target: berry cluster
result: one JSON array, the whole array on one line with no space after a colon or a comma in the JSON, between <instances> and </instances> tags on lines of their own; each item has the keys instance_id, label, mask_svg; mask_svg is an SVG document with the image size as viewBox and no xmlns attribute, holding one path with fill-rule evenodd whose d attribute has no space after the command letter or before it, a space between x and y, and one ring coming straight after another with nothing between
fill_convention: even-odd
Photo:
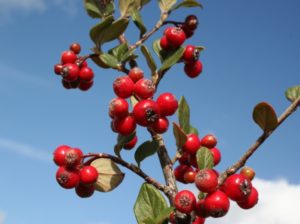
<instances>
[{"instance_id":1,"label":"berry cluster","mask_svg":"<svg viewBox=\"0 0 300 224\"><path fill-rule=\"evenodd\" d=\"M191 191L185 190L180 191L175 197L174 202L175 208L182 213L187 213L195 212L196 216L196 220L192 223L195 224L204 223L206 217L212 217L216 218L224 216L228 212L230 205L229 199L236 202L238 206L244 209L249 209L255 206L258 200L258 192L252 185L251 181L254 177L255 174L252 168L244 167L239 174L234 174L228 177L220 187L218 181L219 173L213 169L206 169L198 170L195 154L199 150L201 150L200 145L210 149L214 159L214 165L217 165L221 159L221 152L216 148L217 140L213 135L206 135L201 141L197 135L193 134L189 134L186 142L182 148L183 153L181 158L179 160L180 165L174 169L174 174L177 181L184 183L195 183L196 188L201 192L197 200L195 195ZM169 220L173 219L171 216Z\"/></svg>"},{"instance_id":2,"label":"berry cluster","mask_svg":"<svg viewBox=\"0 0 300 224\"><path fill-rule=\"evenodd\" d=\"M93 84L93 80L94 76L93 70L88 66L87 62L84 57L79 57L78 55L81 50L81 46L77 43L72 43L69 50L62 52L61 57L61 63L54 65L54 70L55 74L62 76L62 85L67 89L72 89L78 88L83 91L85 91L91 88Z\"/></svg>"},{"instance_id":3,"label":"berry cluster","mask_svg":"<svg viewBox=\"0 0 300 224\"><path fill-rule=\"evenodd\" d=\"M95 167L88 165L83 165L83 154L81 150L77 148L72 148L66 145L62 145L57 147L53 155L54 155L53 159L56 165L60 166L59 167L56 173L56 180L60 186L66 189L70 189L75 188L75 191L78 196L83 198L92 196L95 190L94 184L96 183L98 176L98 172Z\"/></svg>"},{"instance_id":4,"label":"berry cluster","mask_svg":"<svg viewBox=\"0 0 300 224\"><path fill-rule=\"evenodd\" d=\"M124 136L128 136L135 132L136 126L137 124L143 127L147 127L153 132L161 134L168 130L169 124L167 117L173 115L176 111L178 107L178 103L174 95L170 93L164 93L158 96L156 102L152 99L156 90L155 86L151 80L144 78L144 73L140 68L135 67L129 71L128 75L121 76L115 79L113 83L113 89L117 97L111 100L109 106L109 114L112 119L111 126L113 131ZM129 105L126 99L133 96L138 102L133 107L132 111L129 113ZM138 141L136 135L131 141L124 145L124 149L132 149Z\"/></svg>"}]
</instances>

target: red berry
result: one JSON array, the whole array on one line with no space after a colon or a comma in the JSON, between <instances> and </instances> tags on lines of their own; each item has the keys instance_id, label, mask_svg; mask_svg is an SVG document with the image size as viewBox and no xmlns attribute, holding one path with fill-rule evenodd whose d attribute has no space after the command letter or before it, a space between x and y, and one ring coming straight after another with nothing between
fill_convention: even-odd
<instances>
[{"instance_id":1,"label":"red berry","mask_svg":"<svg viewBox=\"0 0 300 224\"><path fill-rule=\"evenodd\" d=\"M223 190L230 199L238 202L246 200L249 196L251 192L252 186L251 182L248 178L243 175L239 174L233 174L227 178L222 187Z\"/></svg>"},{"instance_id":2,"label":"red berry","mask_svg":"<svg viewBox=\"0 0 300 224\"><path fill-rule=\"evenodd\" d=\"M175 96L171 93L167 93L169 92L165 93L164 93L159 96L156 101L159 107L161 117L162 116L169 116L173 115L176 111L178 107L178 102Z\"/></svg>"},{"instance_id":3,"label":"red berry","mask_svg":"<svg viewBox=\"0 0 300 224\"><path fill-rule=\"evenodd\" d=\"M183 178L185 182L186 183L194 183L195 181L196 172L194 171L188 171L186 172L185 173Z\"/></svg>"},{"instance_id":4,"label":"red berry","mask_svg":"<svg viewBox=\"0 0 300 224\"><path fill-rule=\"evenodd\" d=\"M128 75L132 80L135 83L139 80L143 78L144 77L144 73L139 67L135 67L133 68L129 71Z\"/></svg>"},{"instance_id":5,"label":"red berry","mask_svg":"<svg viewBox=\"0 0 300 224\"><path fill-rule=\"evenodd\" d=\"M192 212L195 208L196 203L196 199L194 195L191 191L187 190L183 190L179 192L178 192L175 197L174 200L174 205L177 210L183 213L185 213L187 214Z\"/></svg>"},{"instance_id":6,"label":"red berry","mask_svg":"<svg viewBox=\"0 0 300 224\"><path fill-rule=\"evenodd\" d=\"M136 123L135 119L131 116L127 116L123 118L118 118L113 120L113 124L114 128L119 134L124 135L129 135L135 131L136 127Z\"/></svg>"},{"instance_id":7,"label":"red berry","mask_svg":"<svg viewBox=\"0 0 300 224\"><path fill-rule=\"evenodd\" d=\"M163 50L167 51L172 49L172 47L169 43L166 37L167 36L163 36L160 40L160 46Z\"/></svg>"},{"instance_id":8,"label":"red berry","mask_svg":"<svg viewBox=\"0 0 300 224\"><path fill-rule=\"evenodd\" d=\"M194 63L185 64L184 69L185 73L191 78L195 78L201 74L203 67L202 63L199 60Z\"/></svg>"},{"instance_id":9,"label":"red berry","mask_svg":"<svg viewBox=\"0 0 300 224\"><path fill-rule=\"evenodd\" d=\"M64 88L67 89L71 89L72 88L71 83L63 79L62 78L62 82L61 82Z\"/></svg>"},{"instance_id":10,"label":"red berry","mask_svg":"<svg viewBox=\"0 0 300 224\"><path fill-rule=\"evenodd\" d=\"M199 58L199 53L200 53L198 49L194 46L192 45L187 45L185 48L185 50L182 57L184 61L186 64L191 63L195 63Z\"/></svg>"},{"instance_id":11,"label":"red berry","mask_svg":"<svg viewBox=\"0 0 300 224\"><path fill-rule=\"evenodd\" d=\"M171 224L175 224L176 223L175 218L175 213L173 210L170 214L169 219L169 221Z\"/></svg>"},{"instance_id":12,"label":"red berry","mask_svg":"<svg viewBox=\"0 0 300 224\"><path fill-rule=\"evenodd\" d=\"M79 88L80 82L79 80L74 80L76 81L69 82L70 87L74 89L76 89L78 86Z\"/></svg>"},{"instance_id":13,"label":"red berry","mask_svg":"<svg viewBox=\"0 0 300 224\"><path fill-rule=\"evenodd\" d=\"M196 154L190 154L189 163L191 165L196 168L198 168L198 162L197 164Z\"/></svg>"},{"instance_id":14,"label":"red berry","mask_svg":"<svg viewBox=\"0 0 300 224\"><path fill-rule=\"evenodd\" d=\"M165 37L166 33L170 32L170 30L174 27L169 26L171 27L167 27L164 31L163 35L164 35Z\"/></svg>"},{"instance_id":15,"label":"red berry","mask_svg":"<svg viewBox=\"0 0 300 224\"><path fill-rule=\"evenodd\" d=\"M195 183L197 187L201 192L210 193L216 191L218 184L218 177L214 171L210 169L205 169L198 171L195 178Z\"/></svg>"},{"instance_id":16,"label":"red berry","mask_svg":"<svg viewBox=\"0 0 300 224\"><path fill-rule=\"evenodd\" d=\"M113 83L113 87L114 91L117 96L122 98L126 98L130 97L133 93L134 85L133 81L126 75L127 76L122 76L117 78Z\"/></svg>"},{"instance_id":17,"label":"red berry","mask_svg":"<svg viewBox=\"0 0 300 224\"><path fill-rule=\"evenodd\" d=\"M253 169L250 167L245 166L245 167L242 168L240 172L240 174L244 175L245 176L250 180L252 181L253 180L255 176L255 172L254 169Z\"/></svg>"},{"instance_id":18,"label":"red berry","mask_svg":"<svg viewBox=\"0 0 300 224\"><path fill-rule=\"evenodd\" d=\"M182 45L186 38L184 31L179 27L173 27L170 29L166 30L166 34L165 34L168 44L176 48Z\"/></svg>"},{"instance_id":19,"label":"red berry","mask_svg":"<svg viewBox=\"0 0 300 224\"><path fill-rule=\"evenodd\" d=\"M183 24L181 27L183 30L186 36L186 38L191 38L189 37L193 36L194 32L193 30L190 30L186 24Z\"/></svg>"},{"instance_id":20,"label":"red berry","mask_svg":"<svg viewBox=\"0 0 300 224\"><path fill-rule=\"evenodd\" d=\"M76 194L80 197L83 198L87 198L92 196L95 190L95 186L93 185L88 185L80 184L79 182L79 184L75 189Z\"/></svg>"},{"instance_id":21,"label":"red berry","mask_svg":"<svg viewBox=\"0 0 300 224\"><path fill-rule=\"evenodd\" d=\"M183 151L187 152L191 154L195 154L200 147L200 141L199 137L195 134L191 133L193 134L188 134L187 136L187 140L183 146L182 147Z\"/></svg>"},{"instance_id":22,"label":"red berry","mask_svg":"<svg viewBox=\"0 0 300 224\"><path fill-rule=\"evenodd\" d=\"M76 64L81 68L89 66L88 65L88 64L85 58L81 57L80 57L76 60Z\"/></svg>"},{"instance_id":23,"label":"red berry","mask_svg":"<svg viewBox=\"0 0 300 224\"><path fill-rule=\"evenodd\" d=\"M53 154L53 161L54 161L56 165L60 166L64 166L65 164L65 157L66 153L70 148L69 146L65 145L60 145L62 146L58 146L55 150Z\"/></svg>"},{"instance_id":24,"label":"red berry","mask_svg":"<svg viewBox=\"0 0 300 224\"><path fill-rule=\"evenodd\" d=\"M79 67L75 64L67 63L69 64L65 64L62 69L62 75L64 80L65 78L65 80L70 82L75 81L78 79L79 69Z\"/></svg>"},{"instance_id":25,"label":"red berry","mask_svg":"<svg viewBox=\"0 0 300 224\"><path fill-rule=\"evenodd\" d=\"M64 65L68 63L74 64L77 59L77 55L72 51L64 51L61 56L61 63Z\"/></svg>"},{"instance_id":26,"label":"red berry","mask_svg":"<svg viewBox=\"0 0 300 224\"><path fill-rule=\"evenodd\" d=\"M204 136L201 141L201 145L204 147L206 147L210 149L215 147L217 144L217 140L215 136L210 134L205 136Z\"/></svg>"},{"instance_id":27,"label":"red berry","mask_svg":"<svg viewBox=\"0 0 300 224\"><path fill-rule=\"evenodd\" d=\"M79 173L80 177L80 182L83 184L94 184L97 180L98 176L98 172L95 167L91 166L84 166L84 167L80 169Z\"/></svg>"},{"instance_id":28,"label":"red berry","mask_svg":"<svg viewBox=\"0 0 300 224\"><path fill-rule=\"evenodd\" d=\"M134 88L134 92L135 96L136 96L140 99L146 99L151 98L154 94L156 88L152 81L148 79L141 79L135 83Z\"/></svg>"},{"instance_id":29,"label":"red berry","mask_svg":"<svg viewBox=\"0 0 300 224\"><path fill-rule=\"evenodd\" d=\"M124 144L123 148L127 150L133 149L135 146L138 140L137 136L133 136L135 137L130 141L128 143Z\"/></svg>"},{"instance_id":30,"label":"red berry","mask_svg":"<svg viewBox=\"0 0 300 224\"><path fill-rule=\"evenodd\" d=\"M193 171L193 168L189 167L191 166L184 165L181 165L177 166L174 170L174 175L177 181L184 183L186 183L184 179L184 175L186 172Z\"/></svg>"},{"instance_id":31,"label":"red berry","mask_svg":"<svg viewBox=\"0 0 300 224\"><path fill-rule=\"evenodd\" d=\"M165 117L160 117L156 122L150 125L151 130L152 130L156 133L160 134L164 133L168 130L169 124L169 122L167 118Z\"/></svg>"},{"instance_id":32,"label":"red berry","mask_svg":"<svg viewBox=\"0 0 300 224\"><path fill-rule=\"evenodd\" d=\"M195 220L191 223L194 224L204 224L205 222L205 218L204 218L197 216L196 216Z\"/></svg>"},{"instance_id":33,"label":"red berry","mask_svg":"<svg viewBox=\"0 0 300 224\"><path fill-rule=\"evenodd\" d=\"M92 79L91 81L87 82L80 81L78 88L83 91L87 91L88 90L92 87L94 82L93 81Z\"/></svg>"},{"instance_id":34,"label":"red berry","mask_svg":"<svg viewBox=\"0 0 300 224\"><path fill-rule=\"evenodd\" d=\"M203 199L199 200L198 200L195 207L195 212L197 216L204 218L209 217L209 215L206 211L204 207L204 204L205 200Z\"/></svg>"},{"instance_id":35,"label":"red berry","mask_svg":"<svg viewBox=\"0 0 300 224\"><path fill-rule=\"evenodd\" d=\"M219 149L217 148L211 148L210 150L213 155L214 162L214 166L218 165L221 160L221 153Z\"/></svg>"},{"instance_id":36,"label":"red berry","mask_svg":"<svg viewBox=\"0 0 300 224\"><path fill-rule=\"evenodd\" d=\"M181 156L178 160L180 164L189 165L190 165L190 154L186 152L183 152Z\"/></svg>"},{"instance_id":37,"label":"red berry","mask_svg":"<svg viewBox=\"0 0 300 224\"><path fill-rule=\"evenodd\" d=\"M159 116L159 110L158 106L156 102L152 100L142 100L135 105L133 109L133 116L137 124L138 124L145 127L150 125L154 123L158 120Z\"/></svg>"},{"instance_id":38,"label":"red berry","mask_svg":"<svg viewBox=\"0 0 300 224\"><path fill-rule=\"evenodd\" d=\"M79 54L81 50L81 47L79 43L72 43L70 46L70 50L74 52L75 54Z\"/></svg>"},{"instance_id":39,"label":"red berry","mask_svg":"<svg viewBox=\"0 0 300 224\"><path fill-rule=\"evenodd\" d=\"M237 202L238 206L244 209L249 209L253 207L257 204L258 200L258 193L256 189L257 188L252 187L252 188L251 192L249 196L246 200L239 202Z\"/></svg>"},{"instance_id":40,"label":"red berry","mask_svg":"<svg viewBox=\"0 0 300 224\"><path fill-rule=\"evenodd\" d=\"M230 206L230 203L228 198L226 194L219 190L216 191L207 195L204 201L204 208L208 215L209 215L215 218L221 217L225 215L228 211Z\"/></svg>"},{"instance_id":41,"label":"red berry","mask_svg":"<svg viewBox=\"0 0 300 224\"><path fill-rule=\"evenodd\" d=\"M125 99L121 98L115 98L111 100L109 106L109 113L112 118L121 118L127 116L129 112L128 111L129 105L127 101Z\"/></svg>"},{"instance_id":42,"label":"red berry","mask_svg":"<svg viewBox=\"0 0 300 224\"><path fill-rule=\"evenodd\" d=\"M79 74L78 75L81 81L88 82L92 81L94 77L94 75L93 70L89 67L83 67L79 70Z\"/></svg>"},{"instance_id":43,"label":"red berry","mask_svg":"<svg viewBox=\"0 0 300 224\"><path fill-rule=\"evenodd\" d=\"M66 189L70 189L75 187L78 185L79 181L79 175L77 172L68 170L64 167L59 167L59 168L56 173L56 179L60 186Z\"/></svg>"},{"instance_id":44,"label":"red berry","mask_svg":"<svg viewBox=\"0 0 300 224\"><path fill-rule=\"evenodd\" d=\"M54 66L54 70L55 74L60 75L61 75L63 66L62 64L57 64Z\"/></svg>"},{"instance_id":45,"label":"red berry","mask_svg":"<svg viewBox=\"0 0 300 224\"><path fill-rule=\"evenodd\" d=\"M197 28L198 24L198 20L196 16L194 15L190 15L186 17L184 25L186 26L186 28L192 31L193 31Z\"/></svg>"},{"instance_id":46,"label":"red berry","mask_svg":"<svg viewBox=\"0 0 300 224\"><path fill-rule=\"evenodd\" d=\"M81 165L83 157L83 152L78 148L70 148L65 154L65 164L68 168L73 169L77 169L78 166Z\"/></svg>"}]
</instances>

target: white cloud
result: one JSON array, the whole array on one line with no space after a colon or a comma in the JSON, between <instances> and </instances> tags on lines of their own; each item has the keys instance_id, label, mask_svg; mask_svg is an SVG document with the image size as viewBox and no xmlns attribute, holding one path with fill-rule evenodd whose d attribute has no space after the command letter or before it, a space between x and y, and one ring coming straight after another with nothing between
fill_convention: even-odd
<instances>
[{"instance_id":1,"label":"white cloud","mask_svg":"<svg viewBox=\"0 0 300 224\"><path fill-rule=\"evenodd\" d=\"M44 162L51 162L51 153L46 151L46 150L39 149L29 145L2 138L0 138L0 150L5 150L19 154L19 155ZM0 215L0 224L2 224L1 221L1 212Z\"/></svg>"}]
</instances>

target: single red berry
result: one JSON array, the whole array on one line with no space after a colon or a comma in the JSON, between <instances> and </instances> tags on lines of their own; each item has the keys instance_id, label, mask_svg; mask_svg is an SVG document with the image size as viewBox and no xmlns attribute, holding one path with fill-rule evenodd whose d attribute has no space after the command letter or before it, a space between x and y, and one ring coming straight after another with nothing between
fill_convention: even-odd
<instances>
[{"instance_id":1,"label":"single red berry","mask_svg":"<svg viewBox=\"0 0 300 224\"><path fill-rule=\"evenodd\" d=\"M198 20L197 16L193 15L190 15L186 17L184 25L190 30L193 31L198 27Z\"/></svg>"},{"instance_id":2,"label":"single red berry","mask_svg":"<svg viewBox=\"0 0 300 224\"><path fill-rule=\"evenodd\" d=\"M60 166L64 166L65 164L65 157L66 153L70 148L70 146L64 145L60 145L62 146L58 146L55 150L53 154L53 161L54 161L56 165Z\"/></svg>"},{"instance_id":3,"label":"single red berry","mask_svg":"<svg viewBox=\"0 0 300 224\"><path fill-rule=\"evenodd\" d=\"M199 58L199 53L200 53L198 49L194 46L192 45L187 45L185 48L185 50L182 57L184 61L186 64L191 63L195 63Z\"/></svg>"},{"instance_id":4,"label":"single red berry","mask_svg":"<svg viewBox=\"0 0 300 224\"><path fill-rule=\"evenodd\" d=\"M126 116L126 117L114 119L113 122L114 129L120 134L123 135L129 135L133 133L135 131L136 127L136 123L135 119L131 116Z\"/></svg>"},{"instance_id":5,"label":"single red berry","mask_svg":"<svg viewBox=\"0 0 300 224\"><path fill-rule=\"evenodd\" d=\"M176 180L182 183L186 183L184 179L184 174L187 172L194 171L192 167L185 165L181 165L177 166L174 170L174 175Z\"/></svg>"},{"instance_id":6,"label":"single red berry","mask_svg":"<svg viewBox=\"0 0 300 224\"><path fill-rule=\"evenodd\" d=\"M189 163L190 165L196 168L198 168L198 162L197 164L196 154L190 154Z\"/></svg>"},{"instance_id":7,"label":"single red berry","mask_svg":"<svg viewBox=\"0 0 300 224\"><path fill-rule=\"evenodd\" d=\"M64 65L69 63L74 64L77 59L77 55L72 51L64 51L61 56L61 64L63 64Z\"/></svg>"},{"instance_id":8,"label":"single red berry","mask_svg":"<svg viewBox=\"0 0 300 224\"><path fill-rule=\"evenodd\" d=\"M65 80L70 82L75 81L78 79L79 69L79 67L75 64L67 63L69 64L65 64L62 69L62 76L64 80L65 78Z\"/></svg>"},{"instance_id":9,"label":"single red berry","mask_svg":"<svg viewBox=\"0 0 300 224\"><path fill-rule=\"evenodd\" d=\"M205 169L198 171L195 177L195 182L196 186L201 192L210 193L216 191L218 184L218 177L214 171L210 169Z\"/></svg>"},{"instance_id":10,"label":"single red berry","mask_svg":"<svg viewBox=\"0 0 300 224\"><path fill-rule=\"evenodd\" d=\"M169 43L166 37L167 36L163 36L160 40L160 46L163 50L168 51L172 49L173 48Z\"/></svg>"},{"instance_id":11,"label":"single red berry","mask_svg":"<svg viewBox=\"0 0 300 224\"><path fill-rule=\"evenodd\" d=\"M132 80L126 75L127 76L122 76L117 78L113 83L113 87L115 94L119 97L123 98L127 98L133 95L134 84Z\"/></svg>"},{"instance_id":12,"label":"single red berry","mask_svg":"<svg viewBox=\"0 0 300 224\"><path fill-rule=\"evenodd\" d=\"M144 76L144 74L143 69L142 71L139 67L135 67L133 68L129 71L128 75L132 80L135 83L139 80L143 78Z\"/></svg>"},{"instance_id":13,"label":"single red berry","mask_svg":"<svg viewBox=\"0 0 300 224\"><path fill-rule=\"evenodd\" d=\"M61 75L63 66L62 64L57 64L54 66L54 70L55 74L60 75Z\"/></svg>"},{"instance_id":14,"label":"single red berry","mask_svg":"<svg viewBox=\"0 0 300 224\"><path fill-rule=\"evenodd\" d=\"M174 205L177 210L183 213L187 214L192 212L195 208L196 202L196 198L194 194L191 191L187 190L183 190L179 192L178 192L175 197L174 200Z\"/></svg>"},{"instance_id":15,"label":"single red berry","mask_svg":"<svg viewBox=\"0 0 300 224\"><path fill-rule=\"evenodd\" d=\"M254 169L253 169L250 167L245 166L245 167L242 168L240 172L240 174L244 175L245 176L250 180L252 181L253 180L255 176L255 172Z\"/></svg>"},{"instance_id":16,"label":"single red berry","mask_svg":"<svg viewBox=\"0 0 300 224\"><path fill-rule=\"evenodd\" d=\"M209 134L205 136L204 136L201 141L201 145L204 147L206 147L210 149L215 147L217 144L217 140L215 136L210 134Z\"/></svg>"},{"instance_id":17,"label":"single red berry","mask_svg":"<svg viewBox=\"0 0 300 224\"><path fill-rule=\"evenodd\" d=\"M195 206L195 211L196 215L200 217L205 218L209 217L209 215L206 211L204 207L204 204L205 200L203 199L199 199L201 200L198 200Z\"/></svg>"},{"instance_id":18,"label":"single red berry","mask_svg":"<svg viewBox=\"0 0 300 224\"><path fill-rule=\"evenodd\" d=\"M159 118L159 110L158 106L156 102L152 100L142 100L136 104L133 109L133 116L137 124L138 124L145 127L150 125L156 122Z\"/></svg>"},{"instance_id":19,"label":"single red berry","mask_svg":"<svg viewBox=\"0 0 300 224\"><path fill-rule=\"evenodd\" d=\"M121 98L115 98L111 100L109 106L109 113L112 118L120 118L125 117L127 116L129 112L128 111L129 105L127 101L125 99Z\"/></svg>"},{"instance_id":20,"label":"single red berry","mask_svg":"<svg viewBox=\"0 0 300 224\"><path fill-rule=\"evenodd\" d=\"M163 36L164 35L165 36L169 31L170 33L170 30L174 27L170 26L168 27L164 30Z\"/></svg>"},{"instance_id":21,"label":"single red berry","mask_svg":"<svg viewBox=\"0 0 300 224\"><path fill-rule=\"evenodd\" d=\"M183 152L181 156L178 160L180 164L189 165L190 165L190 153L184 152Z\"/></svg>"},{"instance_id":22,"label":"single red berry","mask_svg":"<svg viewBox=\"0 0 300 224\"><path fill-rule=\"evenodd\" d=\"M87 198L92 196L95 190L95 186L93 184L91 185L86 185L79 183L79 184L75 189L76 194L80 197L83 198Z\"/></svg>"},{"instance_id":23,"label":"single red berry","mask_svg":"<svg viewBox=\"0 0 300 224\"><path fill-rule=\"evenodd\" d=\"M60 186L66 189L70 189L75 187L78 185L79 181L79 175L77 172L68 170L64 167L59 167L59 168L56 173L56 179Z\"/></svg>"},{"instance_id":24,"label":"single red berry","mask_svg":"<svg viewBox=\"0 0 300 224\"><path fill-rule=\"evenodd\" d=\"M185 183L194 183L195 181L196 172L194 171L187 171L189 172L185 172L183 179L184 179Z\"/></svg>"},{"instance_id":25,"label":"single red berry","mask_svg":"<svg viewBox=\"0 0 300 224\"><path fill-rule=\"evenodd\" d=\"M194 224L204 224L205 222L205 218L204 218L197 216L196 216L195 220L191 223Z\"/></svg>"},{"instance_id":26,"label":"single red berry","mask_svg":"<svg viewBox=\"0 0 300 224\"><path fill-rule=\"evenodd\" d=\"M214 166L218 165L221 160L221 153L219 149L217 148L211 148L210 150L213 156L214 162Z\"/></svg>"},{"instance_id":27,"label":"single red berry","mask_svg":"<svg viewBox=\"0 0 300 224\"><path fill-rule=\"evenodd\" d=\"M65 154L65 165L70 169L77 169L79 165L81 165L83 157L83 152L78 148L70 148Z\"/></svg>"},{"instance_id":28,"label":"single red berry","mask_svg":"<svg viewBox=\"0 0 300 224\"><path fill-rule=\"evenodd\" d=\"M184 69L185 72L188 77L193 78L194 78L198 76L202 73L203 67L202 63L199 60L194 63L185 64Z\"/></svg>"},{"instance_id":29,"label":"single red berry","mask_svg":"<svg viewBox=\"0 0 300 224\"><path fill-rule=\"evenodd\" d=\"M195 154L200 147L200 141L199 137L195 134L191 133L193 134L188 134L187 136L187 140L183 146L182 147L183 151L187 152L191 154Z\"/></svg>"},{"instance_id":30,"label":"single red berry","mask_svg":"<svg viewBox=\"0 0 300 224\"><path fill-rule=\"evenodd\" d=\"M83 184L94 184L97 180L98 176L98 172L96 168L92 166L84 166L84 167L80 169L79 174L80 178L80 182Z\"/></svg>"},{"instance_id":31,"label":"single red berry","mask_svg":"<svg viewBox=\"0 0 300 224\"><path fill-rule=\"evenodd\" d=\"M79 74L78 75L81 81L88 82L92 81L94 77L94 75L93 70L89 67L83 67L79 70Z\"/></svg>"},{"instance_id":32,"label":"single red berry","mask_svg":"<svg viewBox=\"0 0 300 224\"><path fill-rule=\"evenodd\" d=\"M79 54L81 50L81 47L79 43L73 43L71 44L69 49L75 53L75 54Z\"/></svg>"},{"instance_id":33,"label":"single red berry","mask_svg":"<svg viewBox=\"0 0 300 224\"><path fill-rule=\"evenodd\" d=\"M156 88L152 81L148 79L141 79L137 81L134 86L134 92L135 96L136 96L140 99L146 99L151 98L154 94Z\"/></svg>"},{"instance_id":34,"label":"single red berry","mask_svg":"<svg viewBox=\"0 0 300 224\"><path fill-rule=\"evenodd\" d=\"M87 91L88 90L92 87L94 82L92 81L94 80L92 80L88 82L82 81L81 80L78 86L79 89L83 91Z\"/></svg>"},{"instance_id":35,"label":"single red berry","mask_svg":"<svg viewBox=\"0 0 300 224\"><path fill-rule=\"evenodd\" d=\"M227 178L222 187L223 190L230 199L238 202L246 200L249 196L251 192L252 186L251 182L248 178L241 174L233 174Z\"/></svg>"},{"instance_id":36,"label":"single red berry","mask_svg":"<svg viewBox=\"0 0 300 224\"><path fill-rule=\"evenodd\" d=\"M184 23L181 27L185 34L187 39L193 36L194 35L194 31L189 29L187 25L185 24Z\"/></svg>"},{"instance_id":37,"label":"single red berry","mask_svg":"<svg viewBox=\"0 0 300 224\"><path fill-rule=\"evenodd\" d=\"M166 34L165 35L169 45L174 46L172 47L176 48L182 45L186 38L184 31L179 27L173 27L170 29L166 30Z\"/></svg>"},{"instance_id":38,"label":"single red berry","mask_svg":"<svg viewBox=\"0 0 300 224\"><path fill-rule=\"evenodd\" d=\"M258 200L258 192L255 187L252 187L252 188L251 192L249 196L246 200L239 202L237 202L238 206L244 209L249 209L253 207L257 204Z\"/></svg>"},{"instance_id":39,"label":"single red berry","mask_svg":"<svg viewBox=\"0 0 300 224\"><path fill-rule=\"evenodd\" d=\"M135 146L138 140L137 136L133 136L135 137L130 141L125 144L124 144L123 148L127 150L133 149Z\"/></svg>"},{"instance_id":40,"label":"single red berry","mask_svg":"<svg viewBox=\"0 0 300 224\"><path fill-rule=\"evenodd\" d=\"M65 80L63 78L61 82L63 86L65 89L71 89L72 87L70 83L71 82L69 82Z\"/></svg>"},{"instance_id":41,"label":"single red berry","mask_svg":"<svg viewBox=\"0 0 300 224\"><path fill-rule=\"evenodd\" d=\"M222 217L228 212L230 206L230 202L226 194L219 190L216 191L207 195L204 201L204 208L208 215L209 215L215 218Z\"/></svg>"},{"instance_id":42,"label":"single red berry","mask_svg":"<svg viewBox=\"0 0 300 224\"><path fill-rule=\"evenodd\" d=\"M152 130L156 133L161 134L165 133L168 129L169 125L169 122L167 118L165 117L160 117L157 121L150 125L151 130Z\"/></svg>"},{"instance_id":43,"label":"single red berry","mask_svg":"<svg viewBox=\"0 0 300 224\"><path fill-rule=\"evenodd\" d=\"M70 87L73 89L75 89L79 87L80 85L80 81L78 80L73 81L69 82Z\"/></svg>"},{"instance_id":44,"label":"single red berry","mask_svg":"<svg viewBox=\"0 0 300 224\"><path fill-rule=\"evenodd\" d=\"M156 101L159 107L161 117L162 116L170 116L174 114L177 110L178 106L178 102L176 98L172 93L167 92L160 95L159 96Z\"/></svg>"}]
</instances>

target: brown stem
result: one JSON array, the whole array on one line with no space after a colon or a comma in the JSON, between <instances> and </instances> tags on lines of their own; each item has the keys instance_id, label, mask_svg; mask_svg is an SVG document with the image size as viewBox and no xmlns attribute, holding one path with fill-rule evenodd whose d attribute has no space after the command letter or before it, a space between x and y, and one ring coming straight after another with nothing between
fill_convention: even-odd
<instances>
[{"instance_id":1,"label":"brown stem","mask_svg":"<svg viewBox=\"0 0 300 224\"><path fill-rule=\"evenodd\" d=\"M231 166L219 176L219 185L222 185L223 183L227 178L229 176L237 172L241 167L245 165L247 161L254 153L263 143L287 118L294 112L295 112L297 108L300 104L300 97L298 97L280 116L278 119L278 123L276 127L272 130L268 132L264 132L256 141L246 152L238 161Z\"/></svg>"}]
</instances>

